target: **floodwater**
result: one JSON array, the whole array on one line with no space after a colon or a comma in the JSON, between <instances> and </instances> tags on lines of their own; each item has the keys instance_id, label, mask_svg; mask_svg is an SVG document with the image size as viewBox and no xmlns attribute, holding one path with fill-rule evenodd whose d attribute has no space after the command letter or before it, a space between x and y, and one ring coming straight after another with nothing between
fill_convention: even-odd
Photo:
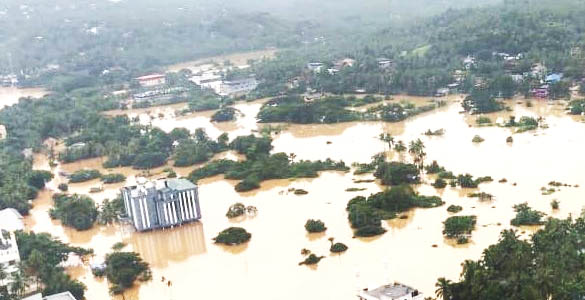
<instances>
[{"instance_id":1,"label":"floodwater","mask_svg":"<svg viewBox=\"0 0 585 300\"><path fill-rule=\"evenodd\" d=\"M290 125L281 133L274 136L274 152L296 153L298 159L341 159L348 163L369 161L371 156L384 150L385 146L377 137L384 131L407 143L419 137L425 144L428 164L434 159L454 173L469 173L475 176L492 176L495 181L473 190L454 188L437 190L429 185L433 178L428 178L416 188L421 194L441 196L447 205L432 209L415 209L405 214L407 218L384 222L387 234L367 239L353 238L345 209L348 200L357 195L367 196L384 188L375 183L354 184L353 179L371 179L372 175L355 176L350 172L323 172L315 179L273 180L262 183L261 189L239 194L233 188L236 183L218 176L200 181L200 198L203 218L200 222L162 231L135 233L126 225L96 226L91 231L79 232L64 227L48 218L52 191L63 179L57 176L39 196L26 222L28 230L49 232L74 245L93 248L98 257L104 257L114 243L122 241L129 245L124 249L136 251L152 266L154 280L139 285L125 293L124 299L228 299L354 299L358 289L396 281L418 288L428 296L433 296L438 276L456 280L461 272L461 263L467 259L478 259L484 249L498 240L500 231L510 227L509 222L514 216L513 205L524 202L550 216L562 218L579 215L585 204L581 197L585 180L580 171L585 168L585 161L580 159L584 145L585 125L580 117L566 116L563 105L550 105L543 101L532 100L533 107L514 101L508 102L513 111L488 115L493 121L515 115L544 116L549 127L519 134L508 128L474 126L475 117L460 113L459 98L453 98L449 105L398 123L364 122L324 125ZM260 103L243 103L236 105L246 116L236 121L220 124L209 123L210 113L199 113L175 118L171 116L151 119L152 124L168 131L175 127L185 127L192 130L203 126L212 137L228 131L231 138L259 130L253 119ZM478 224L468 245L458 246L442 237L442 222L451 215L445 210L451 203L464 207L460 215L477 215ZM69 268L70 273L88 286L87 299L108 299L107 281L94 279L86 265ZM241 246L229 247L214 244L212 238L220 231L231 226L241 226L252 234L251 242ZM229 221L224 213L235 201L258 207L258 216ZM88 194L89 187L94 183L70 184L71 191L92 195L96 200L114 197L120 185L106 186L103 193ZM303 247L326 257L315 267L299 266ZM308 235L303 227L308 218L323 220L328 228L325 234ZM57 167L52 171L69 171L85 167L100 168L100 159L95 159ZM329 236L348 245L349 251L340 255L329 254ZM540 189L553 180L581 187L562 187L551 195L542 195ZM496 196L492 201L483 202L465 195L479 190ZM127 174L129 184L140 171L127 169L107 170ZM50 169L44 157L36 156L35 169ZM444 128L444 136L426 137L422 132ZM309 195L297 196L288 192L290 187L308 190ZM553 198L560 200L560 209L554 212L549 205ZM486 139L481 145L470 142L476 133ZM410 160L409 154L391 154L394 160ZM175 169L182 177L196 167ZM526 238L538 228L520 228ZM350 187L367 188L360 192L345 192ZM154 178L162 176L162 168L151 172ZM171 287L160 281L163 276L173 282ZM240 159L233 152L222 157ZM506 138L513 135L513 144L506 144ZM134 112L138 115L149 115L148 112ZM505 177L508 183L497 183Z\"/></svg>"},{"instance_id":2,"label":"floodwater","mask_svg":"<svg viewBox=\"0 0 585 300\"><path fill-rule=\"evenodd\" d=\"M199 67L210 64L222 64L226 61L230 61L231 65L240 66L248 64L248 60L261 60L265 58L272 59L277 51L276 49L266 49L257 51L234 53L236 54L214 56L188 62L184 62L167 67L167 71L172 72L177 72L183 69L189 69L196 73L203 70Z\"/></svg>"},{"instance_id":3,"label":"floodwater","mask_svg":"<svg viewBox=\"0 0 585 300\"><path fill-rule=\"evenodd\" d=\"M48 91L42 88L29 88L21 89L14 87L0 87L0 109L4 108L4 107L13 105L17 103L20 98L27 97L40 98L49 93Z\"/></svg>"}]
</instances>

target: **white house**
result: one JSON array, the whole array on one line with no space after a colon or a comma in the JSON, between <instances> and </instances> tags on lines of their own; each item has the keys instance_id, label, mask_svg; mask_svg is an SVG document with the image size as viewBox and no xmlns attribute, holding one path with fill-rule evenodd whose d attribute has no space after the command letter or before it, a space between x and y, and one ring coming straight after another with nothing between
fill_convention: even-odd
<instances>
[{"instance_id":1,"label":"white house","mask_svg":"<svg viewBox=\"0 0 585 300\"><path fill-rule=\"evenodd\" d=\"M24 230L23 218L17 210L10 208L8 208L0 211L0 266L1 264L8 275L17 272L17 265L20 260L20 256L14 232L20 230ZM10 282L10 277L4 281L0 281L0 286L8 285Z\"/></svg>"},{"instance_id":2,"label":"white house","mask_svg":"<svg viewBox=\"0 0 585 300\"><path fill-rule=\"evenodd\" d=\"M395 283L382 286L372 290L367 289L361 290L358 296L358 299L363 300L424 300L424 295L417 290L405 285L399 283Z\"/></svg>"},{"instance_id":3,"label":"white house","mask_svg":"<svg viewBox=\"0 0 585 300\"><path fill-rule=\"evenodd\" d=\"M143 76L136 78L136 79L141 86L144 87L151 87L165 84L166 82L166 76L163 74L152 74L150 75Z\"/></svg>"}]
</instances>

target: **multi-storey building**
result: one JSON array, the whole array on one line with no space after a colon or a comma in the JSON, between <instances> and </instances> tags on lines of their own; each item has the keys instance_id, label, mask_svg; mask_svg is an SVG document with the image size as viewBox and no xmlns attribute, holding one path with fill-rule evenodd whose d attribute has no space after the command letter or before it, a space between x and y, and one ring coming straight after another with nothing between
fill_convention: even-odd
<instances>
[{"instance_id":1,"label":"multi-storey building","mask_svg":"<svg viewBox=\"0 0 585 300\"><path fill-rule=\"evenodd\" d=\"M14 209L8 208L0 211L0 264L8 276L6 280L0 281L0 287L10 284L12 281L12 275L18 271L17 265L20 260L19 251L14 232L20 230L24 230L23 217Z\"/></svg>"},{"instance_id":2,"label":"multi-storey building","mask_svg":"<svg viewBox=\"0 0 585 300\"><path fill-rule=\"evenodd\" d=\"M125 187L121 189L121 191L126 211L134 226L139 231L143 231L152 229L170 227L201 219L201 213L199 203L197 186L185 179L167 179L162 180L143 182L135 186Z\"/></svg>"}]
</instances>

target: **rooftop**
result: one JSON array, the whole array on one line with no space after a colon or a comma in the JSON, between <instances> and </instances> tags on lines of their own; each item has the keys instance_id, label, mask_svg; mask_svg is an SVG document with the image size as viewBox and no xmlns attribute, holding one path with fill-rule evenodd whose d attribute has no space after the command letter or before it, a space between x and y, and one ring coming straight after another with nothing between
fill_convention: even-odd
<instances>
[{"instance_id":1,"label":"rooftop","mask_svg":"<svg viewBox=\"0 0 585 300\"><path fill-rule=\"evenodd\" d=\"M180 178L181 179L171 179L167 180L167 186L172 189L179 190L184 190L193 189L197 187L191 182L189 180Z\"/></svg>"},{"instance_id":2,"label":"rooftop","mask_svg":"<svg viewBox=\"0 0 585 300\"><path fill-rule=\"evenodd\" d=\"M16 210L12 208L7 208L0 211L0 229L11 231L24 230L24 226L23 219L22 215Z\"/></svg>"},{"instance_id":3,"label":"rooftop","mask_svg":"<svg viewBox=\"0 0 585 300\"><path fill-rule=\"evenodd\" d=\"M43 300L76 300L74 296L69 292L64 292L62 293L61 293L44 297Z\"/></svg>"},{"instance_id":4,"label":"rooftop","mask_svg":"<svg viewBox=\"0 0 585 300\"><path fill-rule=\"evenodd\" d=\"M415 291L418 295L418 291L408 286L397 283L386 285L380 287L373 290L366 290L362 291L362 295L371 297L374 299L399 299L405 296L410 295Z\"/></svg>"},{"instance_id":5,"label":"rooftop","mask_svg":"<svg viewBox=\"0 0 585 300\"><path fill-rule=\"evenodd\" d=\"M150 74L152 75L148 75L135 78L140 81L146 80L157 79L165 77L165 75L163 74Z\"/></svg>"}]
</instances>

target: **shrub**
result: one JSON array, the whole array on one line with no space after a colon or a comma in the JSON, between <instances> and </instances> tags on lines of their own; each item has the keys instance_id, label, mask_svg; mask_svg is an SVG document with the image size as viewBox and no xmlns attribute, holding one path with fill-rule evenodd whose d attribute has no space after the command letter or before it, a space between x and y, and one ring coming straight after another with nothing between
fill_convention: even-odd
<instances>
[{"instance_id":1,"label":"shrub","mask_svg":"<svg viewBox=\"0 0 585 300\"><path fill-rule=\"evenodd\" d=\"M455 213L462 211L464 209L460 206L456 205L450 205L447 209L448 212Z\"/></svg>"},{"instance_id":2,"label":"shrub","mask_svg":"<svg viewBox=\"0 0 585 300\"><path fill-rule=\"evenodd\" d=\"M236 114L237 110L232 107L224 107L218 111L213 114L211 118L211 121L216 122L222 122L231 121L235 119Z\"/></svg>"},{"instance_id":3,"label":"shrub","mask_svg":"<svg viewBox=\"0 0 585 300\"><path fill-rule=\"evenodd\" d=\"M551 204L552 209L556 210L559 209L559 201L557 200L553 200L552 199Z\"/></svg>"},{"instance_id":4,"label":"shrub","mask_svg":"<svg viewBox=\"0 0 585 300\"><path fill-rule=\"evenodd\" d=\"M476 216L454 216L448 218L444 223L444 227L443 234L450 238L458 238L462 236L469 235L475 229L476 221Z\"/></svg>"},{"instance_id":5,"label":"shrub","mask_svg":"<svg viewBox=\"0 0 585 300\"><path fill-rule=\"evenodd\" d=\"M296 189L294 192L295 195L307 195L308 193L308 191L301 189Z\"/></svg>"},{"instance_id":6,"label":"shrub","mask_svg":"<svg viewBox=\"0 0 585 300\"><path fill-rule=\"evenodd\" d=\"M534 210L529 207L527 203L523 203L514 206L514 211L515 209L516 214L515 218L511 220L511 225L515 226L528 225L540 225L544 223L542 220L544 213Z\"/></svg>"},{"instance_id":7,"label":"shrub","mask_svg":"<svg viewBox=\"0 0 585 300\"><path fill-rule=\"evenodd\" d=\"M513 143L513 141L514 141L512 136L510 136L506 138L506 143Z\"/></svg>"},{"instance_id":8,"label":"shrub","mask_svg":"<svg viewBox=\"0 0 585 300\"><path fill-rule=\"evenodd\" d=\"M319 257L314 254L310 254L304 261L299 263L299 265L314 265L319 263L321 259L325 258L322 256Z\"/></svg>"},{"instance_id":9,"label":"shrub","mask_svg":"<svg viewBox=\"0 0 585 300\"><path fill-rule=\"evenodd\" d=\"M472 140L473 143L480 143L486 140L483 139L483 138L478 135L475 135Z\"/></svg>"},{"instance_id":10,"label":"shrub","mask_svg":"<svg viewBox=\"0 0 585 300\"><path fill-rule=\"evenodd\" d=\"M429 174L437 174L445 171L445 168L438 165L437 161L433 161L430 165L424 167L428 175Z\"/></svg>"},{"instance_id":11,"label":"shrub","mask_svg":"<svg viewBox=\"0 0 585 300\"><path fill-rule=\"evenodd\" d=\"M332 246L330 248L330 252L337 253L345 252L348 248L345 244L341 243L334 243L336 244L332 244Z\"/></svg>"},{"instance_id":12,"label":"shrub","mask_svg":"<svg viewBox=\"0 0 585 300\"><path fill-rule=\"evenodd\" d=\"M49 212L51 218L60 220L64 225L73 227L78 230L86 230L91 228L97 219L98 214L98 210L93 200L87 196L59 194L55 194L53 197L54 203L54 207Z\"/></svg>"},{"instance_id":13,"label":"shrub","mask_svg":"<svg viewBox=\"0 0 585 300\"><path fill-rule=\"evenodd\" d=\"M62 183L58 185L58 189L63 192L67 192L68 190L68 185L66 183Z\"/></svg>"},{"instance_id":14,"label":"shrub","mask_svg":"<svg viewBox=\"0 0 585 300\"><path fill-rule=\"evenodd\" d=\"M380 235L385 233L386 231L385 229L379 226L375 226L371 225L369 226L361 227L356 230L355 232L355 236L362 237L370 237Z\"/></svg>"},{"instance_id":15,"label":"shrub","mask_svg":"<svg viewBox=\"0 0 585 300\"><path fill-rule=\"evenodd\" d=\"M476 124L481 125L491 124L492 122L490 118L486 116L481 116L476 119Z\"/></svg>"},{"instance_id":16,"label":"shrub","mask_svg":"<svg viewBox=\"0 0 585 300\"><path fill-rule=\"evenodd\" d=\"M151 278L151 271L148 263L144 262L138 254L133 252L114 252L106 256L106 269L105 271L108 281L113 284L111 289L112 293L121 293L126 289L132 287L135 281L138 279L145 282Z\"/></svg>"},{"instance_id":17,"label":"shrub","mask_svg":"<svg viewBox=\"0 0 585 300\"><path fill-rule=\"evenodd\" d=\"M383 185L398 185L406 183L410 184L413 183L417 183L419 180L419 169L413 164L408 164L397 162L384 162L380 163L374 175L377 178L381 179Z\"/></svg>"},{"instance_id":18,"label":"shrub","mask_svg":"<svg viewBox=\"0 0 585 300\"><path fill-rule=\"evenodd\" d=\"M310 233L318 233L323 232L327 229L325 226L324 222L320 221L322 220L316 220L310 219L306 222L305 227L305 229Z\"/></svg>"},{"instance_id":19,"label":"shrub","mask_svg":"<svg viewBox=\"0 0 585 300\"><path fill-rule=\"evenodd\" d=\"M251 234L244 229L239 227L231 227L226 229L219 233L217 237L214 238L215 242L228 245L236 245L241 244L247 242L251 239Z\"/></svg>"},{"instance_id":20,"label":"shrub","mask_svg":"<svg viewBox=\"0 0 585 300\"><path fill-rule=\"evenodd\" d=\"M126 178L123 174L119 174L115 173L116 174L108 174L101 176L101 179L103 183L108 184L123 182L127 179Z\"/></svg>"},{"instance_id":21,"label":"shrub","mask_svg":"<svg viewBox=\"0 0 585 300\"><path fill-rule=\"evenodd\" d=\"M69 178L69 182L71 183L75 183L84 182L95 179L101 177L101 173L97 170L89 169L85 169L83 170L79 170L73 173Z\"/></svg>"},{"instance_id":22,"label":"shrub","mask_svg":"<svg viewBox=\"0 0 585 300\"><path fill-rule=\"evenodd\" d=\"M443 179L439 178L438 177L432 185L436 188L441 189L446 187L447 186L447 182Z\"/></svg>"},{"instance_id":23,"label":"shrub","mask_svg":"<svg viewBox=\"0 0 585 300\"><path fill-rule=\"evenodd\" d=\"M233 218L238 217L246 213L246 209L243 203L237 203L230 206L226 215L229 218Z\"/></svg>"}]
</instances>

